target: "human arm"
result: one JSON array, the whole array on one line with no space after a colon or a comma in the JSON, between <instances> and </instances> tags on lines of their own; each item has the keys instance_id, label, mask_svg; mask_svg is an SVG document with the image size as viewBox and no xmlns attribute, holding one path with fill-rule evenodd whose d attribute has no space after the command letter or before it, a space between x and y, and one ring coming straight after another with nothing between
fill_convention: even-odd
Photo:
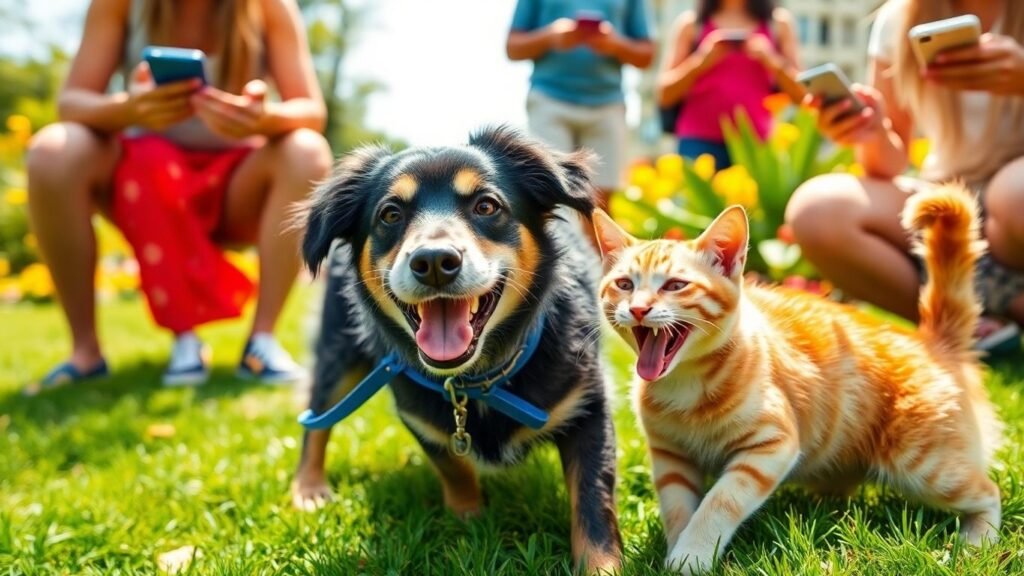
<instances>
[{"instance_id":1,"label":"human arm","mask_svg":"<svg viewBox=\"0 0 1024 576\"><path fill-rule=\"evenodd\" d=\"M112 94L106 93L107 85L121 60L125 38L125 25L130 7L129 0L93 0L88 9L81 44L71 66L68 77L58 97L58 112L61 120L80 123L102 133L113 134L133 125L140 125L153 130L160 130L192 115L188 97L199 85L189 80L153 87L147 66L143 65L136 69L130 80L140 89Z\"/></svg>"},{"instance_id":2,"label":"human arm","mask_svg":"<svg viewBox=\"0 0 1024 576\"><path fill-rule=\"evenodd\" d=\"M978 44L941 52L923 72L926 81L953 90L968 90L983 91L995 94L1014 96L1024 95L1024 48L1012 37L999 34L986 33L981 38Z\"/></svg>"},{"instance_id":3,"label":"human arm","mask_svg":"<svg viewBox=\"0 0 1024 576\"><path fill-rule=\"evenodd\" d=\"M651 65L654 55L654 45L649 39L635 39L618 33L610 22L605 21L600 24L597 32L585 38L585 43L596 53L614 58L620 62L640 68L645 68Z\"/></svg>"},{"instance_id":4,"label":"human arm","mask_svg":"<svg viewBox=\"0 0 1024 576\"><path fill-rule=\"evenodd\" d=\"M791 15L785 9L777 8L773 14L774 29L776 37L775 45L763 35L758 34L752 35L745 45L746 52L763 66L773 77L780 91L786 94L795 102L801 102L806 93L804 88L795 78L800 69L799 54L799 43L795 32Z\"/></svg>"},{"instance_id":5,"label":"human arm","mask_svg":"<svg viewBox=\"0 0 1024 576\"><path fill-rule=\"evenodd\" d=\"M192 97L197 113L213 131L226 137L237 138L260 135L272 138L301 128L322 131L326 117L326 109L313 67L305 31L298 7L294 0L264 0L266 50L269 75L273 80L280 96L280 102L265 102L266 85L260 80L249 82L239 96L208 86Z\"/></svg>"},{"instance_id":6,"label":"human arm","mask_svg":"<svg viewBox=\"0 0 1024 576\"><path fill-rule=\"evenodd\" d=\"M694 49L698 32L698 26L695 13L687 12L680 16L675 25L671 52L658 76L656 90L657 99L660 106L667 107L677 103L686 97L696 80L707 70L715 65L728 48L718 42L719 34L714 30Z\"/></svg>"},{"instance_id":7,"label":"human arm","mask_svg":"<svg viewBox=\"0 0 1024 576\"><path fill-rule=\"evenodd\" d=\"M819 109L818 126L823 133L838 144L853 146L858 160L868 176L881 179L891 179L903 173L908 166L908 146L913 128L912 115L898 104L895 94L890 64L873 58L869 65L870 87L854 84L851 89L864 105L863 111L851 114L852 103L849 98L823 107L821 99L809 94L804 101Z\"/></svg>"}]
</instances>

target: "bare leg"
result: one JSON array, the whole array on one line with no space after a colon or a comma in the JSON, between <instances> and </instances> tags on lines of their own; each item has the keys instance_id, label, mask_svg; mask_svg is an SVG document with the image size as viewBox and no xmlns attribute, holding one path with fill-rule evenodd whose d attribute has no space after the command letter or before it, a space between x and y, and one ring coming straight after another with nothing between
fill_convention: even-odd
<instances>
[{"instance_id":1,"label":"bare leg","mask_svg":"<svg viewBox=\"0 0 1024 576\"><path fill-rule=\"evenodd\" d=\"M219 237L230 242L257 243L261 269L258 300L252 333L272 332L295 279L300 263L298 244L298 231L287 230L292 205L306 197L312 190L314 184L328 175L332 158L327 142L320 134L303 128L273 140L246 158L236 172L228 189Z\"/></svg>"},{"instance_id":2,"label":"bare leg","mask_svg":"<svg viewBox=\"0 0 1024 576\"><path fill-rule=\"evenodd\" d=\"M919 276L909 257L909 237L900 225L900 214L907 197L912 192L892 182L858 178L837 174L814 178L796 191L787 208L787 219L805 255L821 273L843 291L912 320L916 320Z\"/></svg>"},{"instance_id":3,"label":"bare leg","mask_svg":"<svg viewBox=\"0 0 1024 576\"><path fill-rule=\"evenodd\" d=\"M107 194L119 154L119 147L114 139L101 137L84 126L73 123L59 123L48 126L35 135L29 147L27 161L30 218L40 251L52 274L56 289L72 335L72 351L70 362L79 371L88 371L99 363L101 355L95 324L94 278L96 258L96 243L91 221L94 210L108 202Z\"/></svg>"},{"instance_id":4,"label":"bare leg","mask_svg":"<svg viewBox=\"0 0 1024 576\"><path fill-rule=\"evenodd\" d=\"M985 234L993 258L1005 266L1018 270L1024 275L1024 158L1014 161L1002 168L991 181L985 193L986 215ZM1024 294L1020 294L1013 301L1010 308L1010 314L1017 323L1024 323Z\"/></svg>"}]
</instances>

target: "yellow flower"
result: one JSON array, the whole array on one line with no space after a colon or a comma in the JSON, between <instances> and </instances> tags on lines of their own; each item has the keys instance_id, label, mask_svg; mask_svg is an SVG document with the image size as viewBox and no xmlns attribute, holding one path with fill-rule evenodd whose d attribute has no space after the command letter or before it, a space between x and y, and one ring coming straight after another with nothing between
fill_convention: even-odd
<instances>
[{"instance_id":1,"label":"yellow flower","mask_svg":"<svg viewBox=\"0 0 1024 576\"><path fill-rule=\"evenodd\" d=\"M693 168L696 174L702 179L709 182L714 176L716 168L716 164L714 156L710 154L702 154L697 157L693 163Z\"/></svg>"},{"instance_id":2,"label":"yellow flower","mask_svg":"<svg viewBox=\"0 0 1024 576\"><path fill-rule=\"evenodd\" d=\"M646 190L656 179L658 175L656 170L651 165L642 164L633 168L630 175L630 184Z\"/></svg>"},{"instance_id":3,"label":"yellow flower","mask_svg":"<svg viewBox=\"0 0 1024 576\"><path fill-rule=\"evenodd\" d=\"M257 254L250 250L242 252L229 250L225 254L226 259L247 276L250 280L255 281L258 279L258 272L259 270Z\"/></svg>"},{"instance_id":4,"label":"yellow flower","mask_svg":"<svg viewBox=\"0 0 1024 576\"><path fill-rule=\"evenodd\" d=\"M855 162L848 167L847 172L852 175L858 178L862 178L865 177L865 171L863 167L860 163Z\"/></svg>"},{"instance_id":5,"label":"yellow flower","mask_svg":"<svg viewBox=\"0 0 1024 576\"><path fill-rule=\"evenodd\" d=\"M742 166L737 165L718 172L712 180L712 187L716 194L724 198L728 205L739 204L749 209L755 207L758 202L758 187L757 183Z\"/></svg>"},{"instance_id":6,"label":"yellow flower","mask_svg":"<svg viewBox=\"0 0 1024 576\"><path fill-rule=\"evenodd\" d=\"M47 268L42 264L38 263L34 263L22 270L19 279L20 288L22 293L31 297L39 299L46 298L54 295L54 285L50 274Z\"/></svg>"},{"instance_id":7,"label":"yellow flower","mask_svg":"<svg viewBox=\"0 0 1024 576\"><path fill-rule=\"evenodd\" d=\"M31 133L32 127L30 119L23 115L17 114L13 114L7 118L6 126L9 131L15 133Z\"/></svg>"},{"instance_id":8,"label":"yellow flower","mask_svg":"<svg viewBox=\"0 0 1024 576\"><path fill-rule=\"evenodd\" d=\"M663 178L658 178L648 188L644 197L650 203L655 204L660 200L672 197L678 188L677 183L669 179Z\"/></svg>"},{"instance_id":9,"label":"yellow flower","mask_svg":"<svg viewBox=\"0 0 1024 576\"><path fill-rule=\"evenodd\" d=\"M681 156L677 154L667 154L658 158L656 162L657 172L661 178L677 182L681 182L683 177L683 160Z\"/></svg>"},{"instance_id":10,"label":"yellow flower","mask_svg":"<svg viewBox=\"0 0 1024 576\"><path fill-rule=\"evenodd\" d=\"M3 278L9 275L11 270L10 263L8 259L0 256L0 278Z\"/></svg>"},{"instance_id":11,"label":"yellow flower","mask_svg":"<svg viewBox=\"0 0 1024 576\"><path fill-rule=\"evenodd\" d=\"M6 203L13 206L17 206L26 204L28 199L28 195L26 190L22 188L15 188L8 188L4 195L4 199Z\"/></svg>"},{"instance_id":12,"label":"yellow flower","mask_svg":"<svg viewBox=\"0 0 1024 576\"><path fill-rule=\"evenodd\" d=\"M795 142L797 142L801 136L799 128L790 123L784 122L778 122L775 126L771 135L771 144L776 150L783 151L789 150Z\"/></svg>"},{"instance_id":13,"label":"yellow flower","mask_svg":"<svg viewBox=\"0 0 1024 576\"><path fill-rule=\"evenodd\" d=\"M911 162L914 167L920 170L923 165L925 160L930 152L931 145L929 140L922 138L912 140L909 152L909 157Z\"/></svg>"},{"instance_id":14,"label":"yellow flower","mask_svg":"<svg viewBox=\"0 0 1024 576\"><path fill-rule=\"evenodd\" d=\"M29 233L24 236L23 240L23 244L30 249L34 250L38 249L38 244L35 234Z\"/></svg>"}]
</instances>

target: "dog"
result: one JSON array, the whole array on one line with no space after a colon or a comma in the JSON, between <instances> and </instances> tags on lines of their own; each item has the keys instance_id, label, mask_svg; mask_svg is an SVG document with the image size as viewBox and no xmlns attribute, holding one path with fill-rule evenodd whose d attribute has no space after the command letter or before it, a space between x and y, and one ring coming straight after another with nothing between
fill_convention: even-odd
<instances>
[{"instance_id":1,"label":"dog","mask_svg":"<svg viewBox=\"0 0 1024 576\"><path fill-rule=\"evenodd\" d=\"M390 382L398 414L429 457L440 478L446 507L464 518L478 513L483 502L476 469L517 463L536 443L552 440L558 448L571 501L571 539L574 562L589 570L615 569L621 563L621 541L614 502L615 466L614 432L598 346L593 335L600 323L595 290L601 264L565 213L589 217L595 205L588 153L559 154L507 127L491 127L472 134L464 147L412 148L396 154L382 147L365 147L342 159L329 179L316 190L305 209L304 260L314 275L326 259L328 276L315 355L309 413L322 414L353 388L388 353L396 356L409 367L438 379L486 374L514 363L532 332L541 334L538 348L502 388L550 414L542 429L528 427L479 400L468 399L464 415L468 454L462 458L449 448L457 430L450 400L401 376ZM331 497L323 468L330 430L307 430L292 492L297 507L314 508Z\"/></svg>"}]
</instances>

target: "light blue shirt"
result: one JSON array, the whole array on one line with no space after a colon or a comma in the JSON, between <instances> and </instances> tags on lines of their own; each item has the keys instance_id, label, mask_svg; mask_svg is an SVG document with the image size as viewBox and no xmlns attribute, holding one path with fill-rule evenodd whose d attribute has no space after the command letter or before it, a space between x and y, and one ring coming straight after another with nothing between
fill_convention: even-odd
<instances>
[{"instance_id":1,"label":"light blue shirt","mask_svg":"<svg viewBox=\"0 0 1024 576\"><path fill-rule=\"evenodd\" d=\"M622 80L622 63L615 58L599 55L586 46L580 46L568 51L550 51L536 60L531 78L531 88L552 98L577 105L600 106L623 101ZM511 26L512 31L529 32L546 26L560 18L575 19L577 12L585 10L600 13L615 29L618 34L634 40L651 40L645 0L518 0Z\"/></svg>"}]
</instances>

